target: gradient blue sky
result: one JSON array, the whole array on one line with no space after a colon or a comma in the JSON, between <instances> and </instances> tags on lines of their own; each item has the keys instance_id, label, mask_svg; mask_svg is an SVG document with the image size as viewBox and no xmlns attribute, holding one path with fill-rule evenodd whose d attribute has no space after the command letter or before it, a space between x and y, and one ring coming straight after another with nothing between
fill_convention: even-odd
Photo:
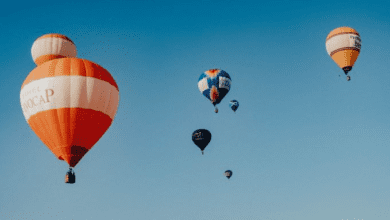
<instances>
[{"instance_id":1,"label":"gradient blue sky","mask_svg":"<svg viewBox=\"0 0 390 220\"><path fill-rule=\"evenodd\" d=\"M0 6L0 75L0 123L0 219L99 219L214 220L218 219L311 220L390 220L390 152L389 145L390 121L389 82L390 20L389 3L374 1L192 1L111 1L8 1ZM28 126L21 111L19 95L22 83L35 65L31 57L31 46L36 38L47 33L61 33L72 39L78 48L78 57L96 62L108 70L119 84L120 104L113 124L101 139L76 167L76 185L64 184L67 163L57 160ZM325 38L331 30L341 26L351 26L360 33L362 41L361 53L351 73L352 80L347 82L343 73L328 55L325 48ZM233 80L231 90L219 106L219 113L215 115L212 104L198 91L197 82L201 72L212 68L220 68L228 72ZM191 139L192 131L206 127L213 135L203 157ZM228 106L228 100L238 99L240 107L235 114ZM234 172L229 181L222 174L227 168Z\"/></svg>"}]
</instances>

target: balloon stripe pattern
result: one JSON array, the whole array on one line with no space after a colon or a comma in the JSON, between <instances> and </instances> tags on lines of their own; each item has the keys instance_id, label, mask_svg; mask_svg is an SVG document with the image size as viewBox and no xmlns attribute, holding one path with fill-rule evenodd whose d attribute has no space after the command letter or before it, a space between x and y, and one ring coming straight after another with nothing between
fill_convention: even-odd
<instances>
[{"instance_id":1,"label":"balloon stripe pattern","mask_svg":"<svg viewBox=\"0 0 390 220\"><path fill-rule=\"evenodd\" d=\"M198 87L201 93L212 102L213 105L219 104L229 91L231 86L231 79L228 73L222 70L218 69L212 69L202 73L198 81Z\"/></svg>"},{"instance_id":2,"label":"balloon stripe pattern","mask_svg":"<svg viewBox=\"0 0 390 220\"><path fill-rule=\"evenodd\" d=\"M341 27L335 29L329 33L326 39L326 48L328 53L335 62L341 68L347 73L351 70L353 66L359 55L361 47L361 40L360 36L358 32L352 28L348 27Z\"/></svg>"},{"instance_id":3,"label":"balloon stripe pattern","mask_svg":"<svg viewBox=\"0 0 390 220\"><path fill-rule=\"evenodd\" d=\"M56 155L58 159L65 160L72 167L76 166L82 157L87 153L106 131L111 124L115 116L119 102L119 90L117 85L109 72L99 65L87 60L76 58L63 58L48 61L36 67L28 76L22 86L20 96L22 110L27 122L44 144Z\"/></svg>"}]
</instances>

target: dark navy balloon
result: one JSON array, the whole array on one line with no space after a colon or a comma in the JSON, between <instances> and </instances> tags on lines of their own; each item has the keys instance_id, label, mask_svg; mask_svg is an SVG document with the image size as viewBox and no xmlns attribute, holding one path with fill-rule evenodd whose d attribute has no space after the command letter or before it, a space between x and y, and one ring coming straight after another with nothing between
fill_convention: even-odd
<instances>
[{"instance_id":1,"label":"dark navy balloon","mask_svg":"<svg viewBox=\"0 0 390 220\"><path fill-rule=\"evenodd\" d=\"M211 140L211 134L208 130L204 129L199 129L195 131L194 131L192 135L192 139L195 144L199 147L202 152L202 155L204 150Z\"/></svg>"},{"instance_id":2,"label":"dark navy balloon","mask_svg":"<svg viewBox=\"0 0 390 220\"><path fill-rule=\"evenodd\" d=\"M226 170L224 174L229 180L232 175L232 171L230 170Z\"/></svg>"},{"instance_id":3,"label":"dark navy balloon","mask_svg":"<svg viewBox=\"0 0 390 220\"><path fill-rule=\"evenodd\" d=\"M239 105L239 102L237 100L234 100L230 101L229 105L234 112L238 109Z\"/></svg>"},{"instance_id":4,"label":"dark navy balloon","mask_svg":"<svg viewBox=\"0 0 390 220\"><path fill-rule=\"evenodd\" d=\"M231 79L228 73L222 70L218 69L211 69L202 73L198 81L198 87L201 92L204 96L210 100L215 107L217 113L218 111L216 105L219 104L229 91L231 86Z\"/></svg>"}]
</instances>

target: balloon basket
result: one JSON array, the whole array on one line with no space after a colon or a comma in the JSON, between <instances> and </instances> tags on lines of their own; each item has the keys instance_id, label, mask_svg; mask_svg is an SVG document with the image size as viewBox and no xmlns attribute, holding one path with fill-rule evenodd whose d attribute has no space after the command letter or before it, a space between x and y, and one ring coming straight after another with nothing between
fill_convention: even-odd
<instances>
[{"instance_id":1,"label":"balloon basket","mask_svg":"<svg viewBox=\"0 0 390 220\"><path fill-rule=\"evenodd\" d=\"M66 173L65 178L65 183L72 184L76 183L75 182L75 174L73 170L71 169L73 168L69 168L69 171Z\"/></svg>"}]
</instances>

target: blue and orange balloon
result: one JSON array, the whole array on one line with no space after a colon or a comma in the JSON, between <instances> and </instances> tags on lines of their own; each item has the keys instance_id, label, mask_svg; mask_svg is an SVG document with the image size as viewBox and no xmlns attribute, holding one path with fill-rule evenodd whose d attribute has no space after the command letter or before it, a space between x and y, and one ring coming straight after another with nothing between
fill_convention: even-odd
<instances>
[{"instance_id":1,"label":"blue and orange balloon","mask_svg":"<svg viewBox=\"0 0 390 220\"><path fill-rule=\"evenodd\" d=\"M202 73L198 81L198 87L200 91L204 96L210 100L215 107L215 112L218 113L218 109L217 109L216 105L219 104L229 91L231 86L231 79L228 73L222 70L218 69L211 69Z\"/></svg>"}]
</instances>

